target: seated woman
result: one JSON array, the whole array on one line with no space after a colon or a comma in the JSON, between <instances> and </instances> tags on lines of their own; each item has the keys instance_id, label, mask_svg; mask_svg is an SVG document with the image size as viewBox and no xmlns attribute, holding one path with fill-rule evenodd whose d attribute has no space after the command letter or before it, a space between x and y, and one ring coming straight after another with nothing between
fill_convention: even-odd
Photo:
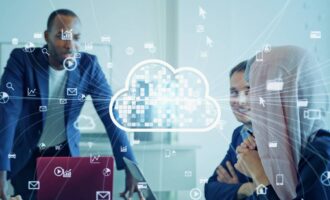
<instances>
[{"instance_id":1,"label":"seated woman","mask_svg":"<svg viewBox=\"0 0 330 200\"><path fill-rule=\"evenodd\" d=\"M237 120L243 124L234 130L229 147L225 156L205 185L204 191L206 200L216 200L220 199L223 200L244 199L247 197L252 195L256 186L252 182L250 178L237 171L233 166L237 162L235 149L243 142L243 140L251 134L251 121L248 115L250 111L248 99L249 90L249 86L244 77L247 61L243 61L233 68L230 72L230 102L231 108Z\"/></svg>"},{"instance_id":2,"label":"seated woman","mask_svg":"<svg viewBox=\"0 0 330 200\"><path fill-rule=\"evenodd\" d=\"M326 115L329 111L329 101L328 92L322 81L321 70L312 57L302 49L292 46L274 47L270 53L264 54L263 62L253 61L246 71L246 76L250 85L250 95L251 117L254 136L247 139L236 149L238 160L234 167L242 173L250 177L257 186L256 193L258 199L330 199L330 176L330 132L326 130Z\"/></svg>"}]
</instances>

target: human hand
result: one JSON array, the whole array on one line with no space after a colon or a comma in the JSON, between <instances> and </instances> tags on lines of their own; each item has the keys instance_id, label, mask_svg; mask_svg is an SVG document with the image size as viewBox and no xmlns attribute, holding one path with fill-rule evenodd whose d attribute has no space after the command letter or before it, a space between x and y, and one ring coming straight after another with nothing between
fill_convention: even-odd
<instances>
[{"instance_id":1,"label":"human hand","mask_svg":"<svg viewBox=\"0 0 330 200\"><path fill-rule=\"evenodd\" d=\"M234 165L236 169L247 176L251 177L256 183L262 182L264 185L268 185L269 183L268 179L263 168L258 152L256 150L252 150L245 145L247 145L245 142L239 145L236 150L238 162Z\"/></svg>"},{"instance_id":2,"label":"human hand","mask_svg":"<svg viewBox=\"0 0 330 200\"><path fill-rule=\"evenodd\" d=\"M243 141L240 145L241 146L252 150L256 150L257 147L256 142L254 137L250 135L251 136L247 136L249 137Z\"/></svg>"},{"instance_id":3,"label":"human hand","mask_svg":"<svg viewBox=\"0 0 330 200\"><path fill-rule=\"evenodd\" d=\"M12 197L11 196L10 200L22 200L22 197L20 195L16 195L18 196Z\"/></svg>"},{"instance_id":4,"label":"human hand","mask_svg":"<svg viewBox=\"0 0 330 200\"><path fill-rule=\"evenodd\" d=\"M245 199L247 197L251 196L254 192L256 187L254 183L252 182L248 182L243 184L242 184L237 193L237 199Z\"/></svg>"},{"instance_id":5,"label":"human hand","mask_svg":"<svg viewBox=\"0 0 330 200\"><path fill-rule=\"evenodd\" d=\"M124 192L120 193L120 197L121 197L126 200L132 200L132 198L134 193L137 192L140 200L145 200L142 193L138 188L137 186L138 182L137 182L129 171L130 170L125 169L126 178L125 179L125 188Z\"/></svg>"},{"instance_id":6,"label":"human hand","mask_svg":"<svg viewBox=\"0 0 330 200\"><path fill-rule=\"evenodd\" d=\"M234 168L230 162L231 161L227 161L226 164L227 167L229 171L228 171L221 165L218 166L216 170L217 176L218 174L217 179L219 182L223 182L229 184L235 184L239 183L239 181L235 171Z\"/></svg>"},{"instance_id":7,"label":"human hand","mask_svg":"<svg viewBox=\"0 0 330 200\"><path fill-rule=\"evenodd\" d=\"M7 200L6 193L7 184L6 183L6 171L0 171L0 199L3 200Z\"/></svg>"}]
</instances>

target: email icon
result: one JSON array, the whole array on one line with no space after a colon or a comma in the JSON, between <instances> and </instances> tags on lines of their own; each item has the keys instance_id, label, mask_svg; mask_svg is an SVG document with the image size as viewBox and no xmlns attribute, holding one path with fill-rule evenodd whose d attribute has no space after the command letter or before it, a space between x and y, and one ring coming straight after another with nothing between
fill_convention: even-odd
<instances>
[{"instance_id":1,"label":"email icon","mask_svg":"<svg viewBox=\"0 0 330 200\"><path fill-rule=\"evenodd\" d=\"M77 88L67 88L67 96L77 96L77 92L78 94L77 89Z\"/></svg>"},{"instance_id":2,"label":"email icon","mask_svg":"<svg viewBox=\"0 0 330 200\"><path fill-rule=\"evenodd\" d=\"M110 191L96 191L96 200L111 200Z\"/></svg>"},{"instance_id":3,"label":"email icon","mask_svg":"<svg viewBox=\"0 0 330 200\"><path fill-rule=\"evenodd\" d=\"M28 189L31 190L39 190L40 188L40 182L38 181L28 181Z\"/></svg>"}]
</instances>

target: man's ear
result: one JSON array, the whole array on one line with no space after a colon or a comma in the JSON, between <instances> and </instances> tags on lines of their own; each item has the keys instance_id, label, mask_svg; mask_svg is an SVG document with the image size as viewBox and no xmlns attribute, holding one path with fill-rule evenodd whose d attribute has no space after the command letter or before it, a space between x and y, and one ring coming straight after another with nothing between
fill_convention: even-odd
<instances>
[{"instance_id":1,"label":"man's ear","mask_svg":"<svg viewBox=\"0 0 330 200\"><path fill-rule=\"evenodd\" d=\"M46 42L47 44L49 40L49 33L46 29L44 32L44 38Z\"/></svg>"}]
</instances>

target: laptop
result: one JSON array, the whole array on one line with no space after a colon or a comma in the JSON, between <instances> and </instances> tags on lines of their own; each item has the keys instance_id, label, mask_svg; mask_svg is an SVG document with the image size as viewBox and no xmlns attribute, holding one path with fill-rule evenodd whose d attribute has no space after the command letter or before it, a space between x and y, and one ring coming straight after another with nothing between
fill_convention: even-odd
<instances>
[{"instance_id":1,"label":"laptop","mask_svg":"<svg viewBox=\"0 0 330 200\"><path fill-rule=\"evenodd\" d=\"M65 199L95 200L112 200L113 196L113 183L114 161L113 157L103 157L96 155L92 155L89 157L41 157L37 159L37 179L32 186L36 187L38 200L60 199L59 200Z\"/></svg>"},{"instance_id":2,"label":"laptop","mask_svg":"<svg viewBox=\"0 0 330 200\"><path fill-rule=\"evenodd\" d=\"M143 175L141 171L136 164L132 161L124 157L123 159L128 169L132 175L138 182L138 189L142 192L143 196L146 200L157 200L156 196L155 196L146 180Z\"/></svg>"}]
</instances>

